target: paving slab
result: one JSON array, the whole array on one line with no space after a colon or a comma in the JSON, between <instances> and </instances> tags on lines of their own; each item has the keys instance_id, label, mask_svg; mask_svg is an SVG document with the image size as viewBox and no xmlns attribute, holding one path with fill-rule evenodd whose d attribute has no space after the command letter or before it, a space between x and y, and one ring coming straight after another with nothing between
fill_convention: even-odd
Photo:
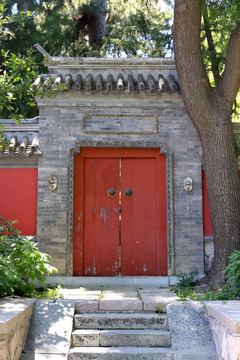
<instances>
[{"instance_id":1,"label":"paving slab","mask_svg":"<svg viewBox=\"0 0 240 360\"><path fill-rule=\"evenodd\" d=\"M72 289L68 289L64 288L60 291L63 295L65 300L66 299L80 299L85 300L83 299L90 300L97 300L101 294L101 290L96 290L80 289L76 288Z\"/></svg>"},{"instance_id":2,"label":"paving slab","mask_svg":"<svg viewBox=\"0 0 240 360\"><path fill-rule=\"evenodd\" d=\"M108 291L102 291L102 297L100 301L99 309L103 311L136 311L141 311L142 309L142 302L137 296L137 292L136 290L134 291L120 291L116 292Z\"/></svg>"},{"instance_id":3,"label":"paving slab","mask_svg":"<svg viewBox=\"0 0 240 360\"><path fill-rule=\"evenodd\" d=\"M148 311L156 311L156 306L159 304L163 305L162 306L162 311L166 313L166 308L169 304L174 302L180 298L173 292L168 289L158 289L154 288L152 289L138 289L139 293L141 296L143 304L143 310Z\"/></svg>"},{"instance_id":4,"label":"paving slab","mask_svg":"<svg viewBox=\"0 0 240 360\"><path fill-rule=\"evenodd\" d=\"M116 347L106 348L102 347L96 348L83 347L81 348L74 348L70 350L70 360L90 360L94 359L101 360L173 360L173 354L171 350L166 348L156 347L158 348L148 348L144 347L140 348L130 347Z\"/></svg>"},{"instance_id":5,"label":"paving slab","mask_svg":"<svg viewBox=\"0 0 240 360\"><path fill-rule=\"evenodd\" d=\"M51 300L38 300L35 305L26 343L23 350L24 350L25 354L32 354L32 359L35 359L36 354L40 354L48 356L52 354L62 356L68 353L70 346L72 327L73 326L74 310L75 300L59 300L55 302Z\"/></svg>"},{"instance_id":6,"label":"paving slab","mask_svg":"<svg viewBox=\"0 0 240 360\"><path fill-rule=\"evenodd\" d=\"M120 293L130 292L134 291L135 292L137 291L137 287L133 286L133 287L128 286L130 287L122 286L118 286L116 287L105 287L101 290L105 293L117 293L122 292Z\"/></svg>"},{"instance_id":7,"label":"paving slab","mask_svg":"<svg viewBox=\"0 0 240 360\"><path fill-rule=\"evenodd\" d=\"M204 304L197 302L189 301L187 302L176 302L167 306L167 312L169 324L169 329L171 333L172 347L174 354L178 356L174 359L181 360L193 359L194 354L195 359L214 360L218 360L218 357L209 321L206 312Z\"/></svg>"}]
</instances>

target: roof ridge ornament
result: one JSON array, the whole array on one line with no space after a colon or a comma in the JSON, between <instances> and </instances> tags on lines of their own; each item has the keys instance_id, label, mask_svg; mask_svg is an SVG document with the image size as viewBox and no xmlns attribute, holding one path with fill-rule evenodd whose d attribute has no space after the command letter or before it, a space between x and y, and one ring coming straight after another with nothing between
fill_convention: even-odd
<instances>
[{"instance_id":1,"label":"roof ridge ornament","mask_svg":"<svg viewBox=\"0 0 240 360\"><path fill-rule=\"evenodd\" d=\"M47 52L40 44L37 43L32 46L35 47L46 59L51 61L52 60L52 56L48 53Z\"/></svg>"}]
</instances>

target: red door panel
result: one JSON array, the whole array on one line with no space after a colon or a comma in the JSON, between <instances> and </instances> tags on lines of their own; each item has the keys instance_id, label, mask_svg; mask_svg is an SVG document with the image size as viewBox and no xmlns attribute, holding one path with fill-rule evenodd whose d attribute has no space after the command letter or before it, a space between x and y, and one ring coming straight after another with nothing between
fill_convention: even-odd
<instances>
[{"instance_id":1,"label":"red door panel","mask_svg":"<svg viewBox=\"0 0 240 360\"><path fill-rule=\"evenodd\" d=\"M122 251L121 270L122 275L143 276L166 275L167 271L166 256L166 220L165 216L166 212L166 195L165 188L159 189L158 162L161 155L155 151L156 156L147 158L136 158L122 159L122 179L121 183L122 195L122 211L121 234L121 247ZM132 195L128 197L125 193L126 189L132 189ZM165 222L163 228L161 228L161 221ZM164 202L160 205L160 200ZM161 199L161 195L161 191L163 195ZM153 149L152 154L155 154Z\"/></svg>"},{"instance_id":2,"label":"red door panel","mask_svg":"<svg viewBox=\"0 0 240 360\"><path fill-rule=\"evenodd\" d=\"M105 276L118 275L119 269L119 219L118 221L119 214L118 210L119 198L119 163L118 159L85 159L85 199L84 212L85 216L84 225L84 244L83 248L84 260L84 275L90 276L94 275ZM116 190L116 196L110 197L107 190L112 188Z\"/></svg>"},{"instance_id":3,"label":"red door panel","mask_svg":"<svg viewBox=\"0 0 240 360\"><path fill-rule=\"evenodd\" d=\"M92 158L85 150L75 163L75 176L79 175L83 179L75 184L74 221L74 275L97 276L111 276L118 275L119 271L119 212L119 159ZM113 188L116 190L116 195L111 198L108 194L108 189Z\"/></svg>"},{"instance_id":4,"label":"red door panel","mask_svg":"<svg viewBox=\"0 0 240 360\"><path fill-rule=\"evenodd\" d=\"M122 211L121 234L122 264L121 271L122 275L154 275L158 272L156 268L157 262L157 198L156 194L157 182L156 159L122 159ZM132 195L128 196L125 192L128 192L127 188L132 190Z\"/></svg>"}]
</instances>

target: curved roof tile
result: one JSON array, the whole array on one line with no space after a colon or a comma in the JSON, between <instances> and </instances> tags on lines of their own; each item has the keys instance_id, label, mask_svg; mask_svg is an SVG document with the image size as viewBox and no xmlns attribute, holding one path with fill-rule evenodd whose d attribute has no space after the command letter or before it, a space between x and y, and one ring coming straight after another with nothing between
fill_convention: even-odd
<instances>
[{"instance_id":1,"label":"curved roof tile","mask_svg":"<svg viewBox=\"0 0 240 360\"><path fill-rule=\"evenodd\" d=\"M39 140L37 136L33 137L34 138L30 141L28 136L24 136L21 140L16 136L12 136L9 142L7 147L0 147L0 157L8 157L15 158L20 156L27 157L31 156L32 155L40 155L41 153L40 149L39 148Z\"/></svg>"},{"instance_id":2,"label":"curved roof tile","mask_svg":"<svg viewBox=\"0 0 240 360\"><path fill-rule=\"evenodd\" d=\"M141 73L135 78L132 73L125 75L120 73L116 76L110 73L105 77L101 74L94 76L91 72L84 76L80 73L75 75L69 73L65 74L39 75L33 85L33 86L39 90L46 90L51 89L55 91L78 91L92 93L99 93L106 94L110 93L125 94L135 94L139 93L152 94L160 94L164 92L171 94L175 92L179 92L180 90L178 82L172 74L165 77L160 73L155 77L149 73L147 77Z\"/></svg>"}]
</instances>

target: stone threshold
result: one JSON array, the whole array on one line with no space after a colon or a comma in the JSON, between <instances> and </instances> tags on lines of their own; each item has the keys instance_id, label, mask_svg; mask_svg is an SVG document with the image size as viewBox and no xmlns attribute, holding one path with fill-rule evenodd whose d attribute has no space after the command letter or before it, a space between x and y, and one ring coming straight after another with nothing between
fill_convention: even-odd
<instances>
[{"instance_id":1,"label":"stone threshold","mask_svg":"<svg viewBox=\"0 0 240 360\"><path fill-rule=\"evenodd\" d=\"M59 285L70 288L83 287L89 287L87 288L96 287L135 287L168 287L172 285L176 285L177 281L177 276L129 276L107 277L86 277L56 276L47 276L47 283L52 286Z\"/></svg>"}]
</instances>

